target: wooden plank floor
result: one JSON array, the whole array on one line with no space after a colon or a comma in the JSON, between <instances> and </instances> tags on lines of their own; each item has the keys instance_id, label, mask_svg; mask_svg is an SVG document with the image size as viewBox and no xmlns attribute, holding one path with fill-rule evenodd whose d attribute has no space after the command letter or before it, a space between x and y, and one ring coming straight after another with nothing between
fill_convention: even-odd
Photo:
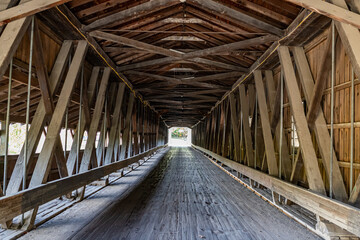
<instances>
[{"instance_id":1,"label":"wooden plank floor","mask_svg":"<svg viewBox=\"0 0 360 240\"><path fill-rule=\"evenodd\" d=\"M190 148L171 148L164 159L146 181L136 189L133 193L123 200L111 205L79 231L69 238L73 239L187 239L313 239L320 239L320 238L258 197L219 169L201 154Z\"/></svg>"}]
</instances>

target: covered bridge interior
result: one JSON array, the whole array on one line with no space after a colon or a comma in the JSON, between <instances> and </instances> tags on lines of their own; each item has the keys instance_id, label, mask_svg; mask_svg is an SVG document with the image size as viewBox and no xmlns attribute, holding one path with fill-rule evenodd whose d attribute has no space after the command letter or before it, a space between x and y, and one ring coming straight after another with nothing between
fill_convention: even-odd
<instances>
[{"instance_id":1,"label":"covered bridge interior","mask_svg":"<svg viewBox=\"0 0 360 240\"><path fill-rule=\"evenodd\" d=\"M0 239L212 239L360 239L360 84L360 2L355 0L62 0L0 0L0 225ZM185 148L167 146L171 127L187 127L192 129L192 146Z\"/></svg>"}]
</instances>

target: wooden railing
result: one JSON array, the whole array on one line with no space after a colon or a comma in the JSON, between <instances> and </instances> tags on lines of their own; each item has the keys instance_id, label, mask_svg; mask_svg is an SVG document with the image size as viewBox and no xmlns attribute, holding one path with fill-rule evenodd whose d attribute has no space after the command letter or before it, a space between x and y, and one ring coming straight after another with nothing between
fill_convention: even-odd
<instances>
[{"instance_id":1,"label":"wooden railing","mask_svg":"<svg viewBox=\"0 0 360 240\"><path fill-rule=\"evenodd\" d=\"M193 145L194 148L211 157L242 174L264 186L274 192L282 196L321 217L358 236L360 236L360 209L333 199L328 198L327 196L321 195L271 176L262 172L246 166L234 161L218 155L208 150L198 146Z\"/></svg>"},{"instance_id":2,"label":"wooden railing","mask_svg":"<svg viewBox=\"0 0 360 240\"><path fill-rule=\"evenodd\" d=\"M80 188L90 183L130 165L144 158L149 156L167 145L157 147L153 148L148 151L120 161L96 168L92 169L88 171L53 181L36 187L19 192L13 195L1 197L0 200L0 222L6 222L21 214L33 209L56 198L64 195L72 191Z\"/></svg>"}]
</instances>

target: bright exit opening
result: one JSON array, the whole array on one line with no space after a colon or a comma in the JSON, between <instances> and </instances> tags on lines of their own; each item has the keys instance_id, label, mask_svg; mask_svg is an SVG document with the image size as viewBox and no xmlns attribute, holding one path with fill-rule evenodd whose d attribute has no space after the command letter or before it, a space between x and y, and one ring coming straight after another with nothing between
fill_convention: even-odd
<instances>
[{"instance_id":1,"label":"bright exit opening","mask_svg":"<svg viewBox=\"0 0 360 240\"><path fill-rule=\"evenodd\" d=\"M186 127L173 127L169 129L169 146L171 146L186 147L191 146L191 129Z\"/></svg>"}]
</instances>

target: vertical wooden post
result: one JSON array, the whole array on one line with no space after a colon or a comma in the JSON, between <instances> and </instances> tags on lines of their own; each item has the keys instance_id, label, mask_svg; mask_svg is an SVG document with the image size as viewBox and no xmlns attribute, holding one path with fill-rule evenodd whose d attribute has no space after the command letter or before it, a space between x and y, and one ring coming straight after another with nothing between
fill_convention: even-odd
<instances>
[{"instance_id":1,"label":"vertical wooden post","mask_svg":"<svg viewBox=\"0 0 360 240\"><path fill-rule=\"evenodd\" d=\"M121 160L125 159L127 155L126 154L129 150L129 146L130 146L129 142L130 136L130 131L131 125L130 127L131 122L130 122L133 110L134 100L134 96L131 92L130 95L129 100L127 106L127 111L125 120L124 125L124 129L122 141L122 145L120 153L120 160Z\"/></svg>"}]
</instances>

